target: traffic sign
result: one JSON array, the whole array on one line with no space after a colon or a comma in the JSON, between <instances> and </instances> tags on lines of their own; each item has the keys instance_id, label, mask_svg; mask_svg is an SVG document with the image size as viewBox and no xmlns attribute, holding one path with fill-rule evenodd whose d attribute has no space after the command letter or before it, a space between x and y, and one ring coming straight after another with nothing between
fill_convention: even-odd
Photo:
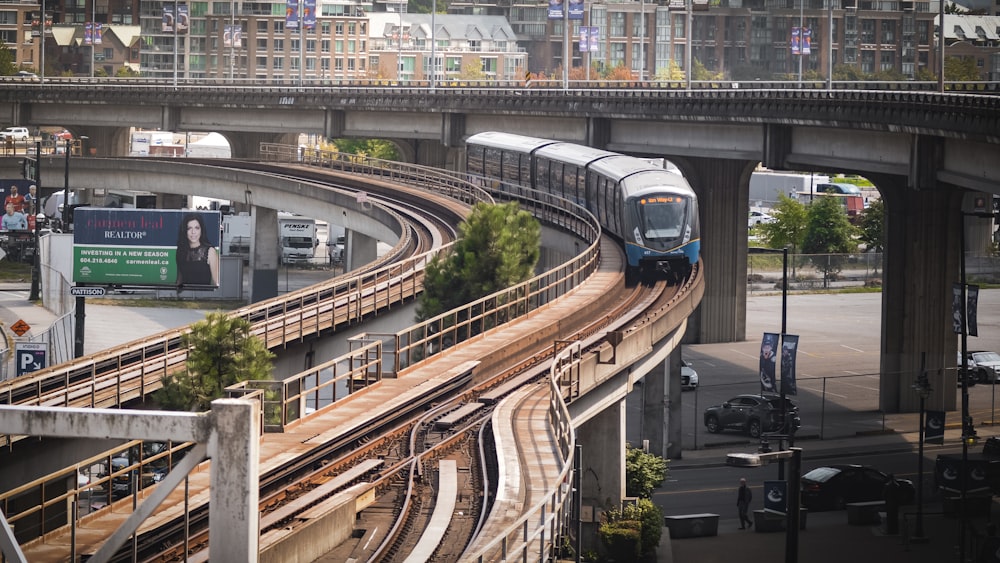
<instances>
[{"instance_id":1,"label":"traffic sign","mask_svg":"<svg viewBox=\"0 0 1000 563\"><path fill-rule=\"evenodd\" d=\"M21 376L31 372L38 371L47 367L47 357L48 345L44 342L15 342L15 350L16 376Z\"/></svg>"},{"instance_id":2,"label":"traffic sign","mask_svg":"<svg viewBox=\"0 0 1000 563\"><path fill-rule=\"evenodd\" d=\"M70 292L72 296L83 297L93 297L104 296L106 292L105 287L71 287Z\"/></svg>"},{"instance_id":3,"label":"traffic sign","mask_svg":"<svg viewBox=\"0 0 1000 563\"><path fill-rule=\"evenodd\" d=\"M19 319L10 327L13 332L18 336L22 336L29 331L30 331L31 327L23 320Z\"/></svg>"}]
</instances>

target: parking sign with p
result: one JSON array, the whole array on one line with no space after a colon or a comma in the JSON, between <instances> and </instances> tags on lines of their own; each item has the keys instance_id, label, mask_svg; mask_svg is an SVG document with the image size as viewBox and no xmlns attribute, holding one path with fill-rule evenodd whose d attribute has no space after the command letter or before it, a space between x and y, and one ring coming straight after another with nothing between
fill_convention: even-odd
<instances>
[{"instance_id":1,"label":"parking sign with p","mask_svg":"<svg viewBox=\"0 0 1000 563\"><path fill-rule=\"evenodd\" d=\"M48 347L47 343L41 342L15 342L15 351L16 376L21 376L33 372L41 370L47 367L47 355Z\"/></svg>"}]
</instances>

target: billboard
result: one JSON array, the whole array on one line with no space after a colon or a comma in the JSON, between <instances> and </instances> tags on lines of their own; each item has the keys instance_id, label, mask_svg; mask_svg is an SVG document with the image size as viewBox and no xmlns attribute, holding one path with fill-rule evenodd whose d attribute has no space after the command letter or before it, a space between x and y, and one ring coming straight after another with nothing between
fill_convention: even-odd
<instances>
[{"instance_id":1,"label":"billboard","mask_svg":"<svg viewBox=\"0 0 1000 563\"><path fill-rule=\"evenodd\" d=\"M212 290L219 286L219 246L221 235L221 214L216 211L126 209L81 207L75 210L73 254L73 281L83 285L162 286Z\"/></svg>"}]
</instances>

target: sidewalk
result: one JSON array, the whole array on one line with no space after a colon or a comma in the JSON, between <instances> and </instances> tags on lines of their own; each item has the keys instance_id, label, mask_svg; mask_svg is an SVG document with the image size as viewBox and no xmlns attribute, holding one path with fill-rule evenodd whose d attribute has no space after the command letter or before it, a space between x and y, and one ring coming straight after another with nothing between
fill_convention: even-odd
<instances>
[{"instance_id":1,"label":"sidewalk","mask_svg":"<svg viewBox=\"0 0 1000 563\"><path fill-rule=\"evenodd\" d=\"M939 563L959 561L961 524L958 518L944 514L941 496L936 493L925 498L922 515L925 541L919 543L911 538L915 531L918 507L914 504L903 506L900 513L900 535L887 535L878 525L848 525L846 511L840 510L807 514L807 528L798 534L798 561L813 563L883 563L897 561L912 563ZM657 563L720 563L785 561L786 537L785 532L767 533L739 529L734 507L733 514L719 518L718 536L672 540L666 527L657 554ZM919 432L887 432L849 438L821 440L804 437L796 441L796 447L803 447L803 459L812 460L840 457L861 450L886 452L917 451ZM725 454L733 451L751 453L755 449L745 446L741 448L715 447L683 452L682 459L670 460L670 468L703 468L724 466ZM988 516L968 519L967 533L979 542L966 545L966 561L975 561L984 539ZM978 426L979 443L969 448L969 453L980 453L986 438L999 434L998 427ZM960 444L961 429L956 425L946 430L945 443L951 445ZM933 481L933 464L925 465L925 485ZM925 455L932 458L938 446L925 446Z\"/></svg>"}]
</instances>

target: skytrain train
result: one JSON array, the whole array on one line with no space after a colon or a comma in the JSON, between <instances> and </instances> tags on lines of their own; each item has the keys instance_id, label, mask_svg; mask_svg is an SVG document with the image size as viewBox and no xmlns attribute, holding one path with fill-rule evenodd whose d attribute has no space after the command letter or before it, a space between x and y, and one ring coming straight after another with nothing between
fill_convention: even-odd
<instances>
[{"instance_id":1,"label":"skytrain train","mask_svg":"<svg viewBox=\"0 0 1000 563\"><path fill-rule=\"evenodd\" d=\"M574 144L499 132L483 132L467 138L467 172L491 179L549 192L582 205L596 216L604 231L624 244L630 274L671 276L676 279L685 278L700 255L700 234L698 206L696 195L683 177L641 159Z\"/></svg>"}]
</instances>

